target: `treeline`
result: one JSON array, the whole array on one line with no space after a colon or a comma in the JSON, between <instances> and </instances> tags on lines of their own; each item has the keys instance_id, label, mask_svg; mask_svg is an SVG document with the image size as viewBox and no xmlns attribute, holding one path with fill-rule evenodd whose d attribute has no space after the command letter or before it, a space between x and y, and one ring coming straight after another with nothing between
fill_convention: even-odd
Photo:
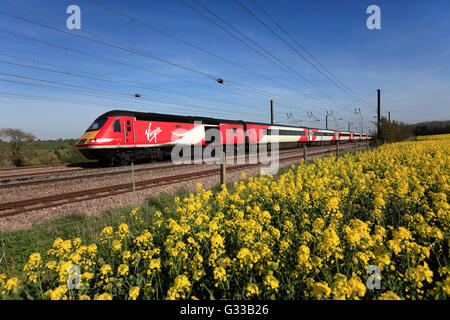
<instances>
[{"instance_id":1,"label":"treeline","mask_svg":"<svg viewBox=\"0 0 450 320\"><path fill-rule=\"evenodd\" d=\"M389 143L392 142L402 141L407 139L412 136L429 135L445 134L450 133L450 120L440 121L433 121L423 122L415 124L406 124L402 122L398 121L393 121L389 122L386 117L381 117L380 122L380 133L379 137L380 141Z\"/></svg>"},{"instance_id":2,"label":"treeline","mask_svg":"<svg viewBox=\"0 0 450 320\"><path fill-rule=\"evenodd\" d=\"M450 133L450 120L446 120L444 121L433 121L423 122L412 125L414 134L417 136L418 135L428 135L443 134Z\"/></svg>"},{"instance_id":3,"label":"treeline","mask_svg":"<svg viewBox=\"0 0 450 320\"><path fill-rule=\"evenodd\" d=\"M89 161L74 147L76 139L67 139L49 140L45 141L37 140L33 134L25 132L19 129L11 129L9 128L0 130L0 142L0 167L14 167L43 165L65 163L81 163Z\"/></svg>"},{"instance_id":4,"label":"treeline","mask_svg":"<svg viewBox=\"0 0 450 320\"><path fill-rule=\"evenodd\" d=\"M387 118L381 116L380 121L380 136L378 137L382 142L387 143L402 141L414 136L414 133L411 125L398 121L393 121L389 122Z\"/></svg>"}]
</instances>

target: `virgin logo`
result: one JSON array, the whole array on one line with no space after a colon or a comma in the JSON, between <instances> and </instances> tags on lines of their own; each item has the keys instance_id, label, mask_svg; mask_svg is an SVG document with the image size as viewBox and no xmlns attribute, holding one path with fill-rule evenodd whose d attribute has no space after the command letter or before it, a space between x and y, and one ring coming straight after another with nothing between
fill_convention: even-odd
<instances>
[{"instance_id":1,"label":"virgin logo","mask_svg":"<svg viewBox=\"0 0 450 320\"><path fill-rule=\"evenodd\" d=\"M157 142L157 135L163 131L159 127L155 128L157 129L151 130L151 127L152 123L150 123L148 128L149 129L145 130L145 134L149 142L152 142L153 139L156 144Z\"/></svg>"}]
</instances>

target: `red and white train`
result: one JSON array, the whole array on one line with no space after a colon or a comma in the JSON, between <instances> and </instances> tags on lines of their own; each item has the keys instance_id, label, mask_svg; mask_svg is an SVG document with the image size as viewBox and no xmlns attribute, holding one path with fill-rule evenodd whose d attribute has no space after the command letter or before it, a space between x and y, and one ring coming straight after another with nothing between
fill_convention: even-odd
<instances>
[{"instance_id":1,"label":"red and white train","mask_svg":"<svg viewBox=\"0 0 450 320\"><path fill-rule=\"evenodd\" d=\"M277 140L280 148L292 148L301 146L305 144L310 145L326 143L362 141L372 139L371 135L360 133L335 131L283 125L275 125L237 120L228 120L202 117L169 115L165 114L136 112L120 110L114 110L103 114L94 121L75 145L83 155L90 159L96 159L107 164L125 164L132 160L146 159L150 160L161 159L168 156L175 145L190 146L199 145L222 144L248 147L251 144L262 144ZM209 130L219 132L220 140L212 139Z\"/></svg>"}]
</instances>

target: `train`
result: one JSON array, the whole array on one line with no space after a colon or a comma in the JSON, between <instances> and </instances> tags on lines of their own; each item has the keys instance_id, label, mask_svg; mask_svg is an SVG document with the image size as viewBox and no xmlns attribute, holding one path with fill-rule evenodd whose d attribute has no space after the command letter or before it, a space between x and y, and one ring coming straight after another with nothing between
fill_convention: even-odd
<instances>
[{"instance_id":1,"label":"train","mask_svg":"<svg viewBox=\"0 0 450 320\"><path fill-rule=\"evenodd\" d=\"M192 147L199 146L217 145L243 147L248 150L250 145L269 144L276 140L280 149L300 147L305 144L309 146L320 144L329 144L339 142L351 142L371 140L373 136L363 133L320 129L277 124L271 124L245 121L241 120L231 120L203 117L129 111L125 110L113 110L103 114L96 118L77 142L75 146L86 158L96 160L106 165L125 165L133 161L143 160L153 161L170 157L172 149L176 146Z\"/></svg>"}]
</instances>

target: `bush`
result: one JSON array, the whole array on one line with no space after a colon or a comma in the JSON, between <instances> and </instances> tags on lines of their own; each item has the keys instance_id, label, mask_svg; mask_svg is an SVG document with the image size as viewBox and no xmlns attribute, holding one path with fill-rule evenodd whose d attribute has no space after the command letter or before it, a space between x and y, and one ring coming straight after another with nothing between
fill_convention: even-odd
<instances>
[{"instance_id":1,"label":"bush","mask_svg":"<svg viewBox=\"0 0 450 320\"><path fill-rule=\"evenodd\" d=\"M347 299L448 299L450 295L449 245L450 239L450 207L449 203L450 145L446 139L383 145L376 151L313 160L309 166L302 162L279 177L263 176L234 183L234 192L223 186L216 195L197 186L198 192L184 197L153 199L152 203L161 209L146 213L143 208L136 208L116 227L107 226L99 233L96 242L84 242L82 238L66 239L57 238L46 254L32 253L23 268L24 272L10 278L0 275L0 294L5 298L70 299ZM381 278L379 290L371 290L365 285L376 284L377 277L368 275L368 270L379 270ZM69 289L67 283L77 283L79 279L79 290Z\"/></svg>"}]
</instances>

